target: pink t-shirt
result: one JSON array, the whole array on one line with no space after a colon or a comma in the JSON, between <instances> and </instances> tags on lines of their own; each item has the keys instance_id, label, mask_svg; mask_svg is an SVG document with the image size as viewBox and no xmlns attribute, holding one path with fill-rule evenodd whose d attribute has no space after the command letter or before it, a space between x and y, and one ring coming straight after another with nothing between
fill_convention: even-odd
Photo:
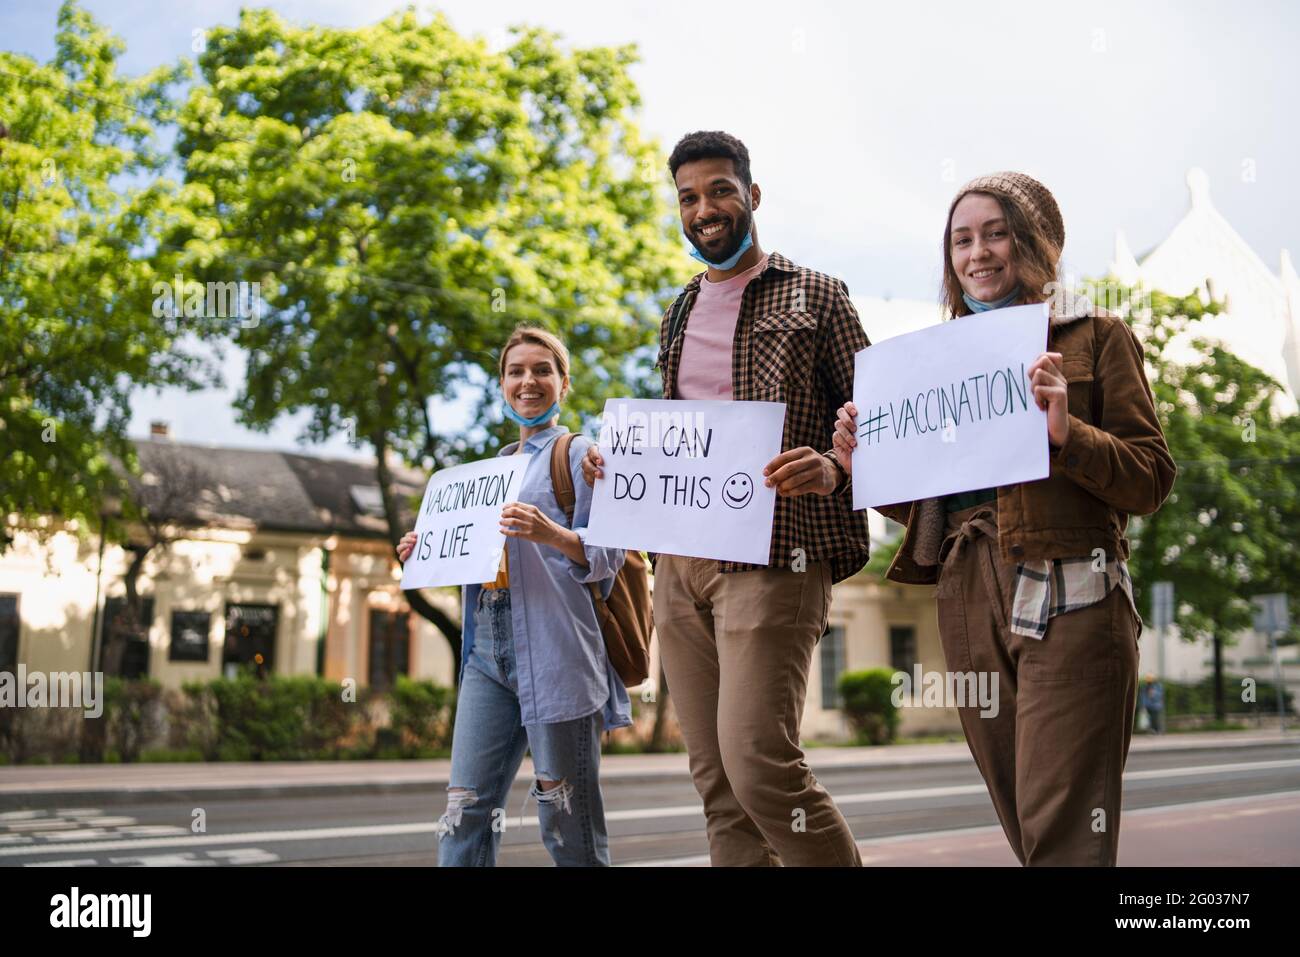
<instances>
[{"instance_id":1,"label":"pink t-shirt","mask_svg":"<svg viewBox=\"0 0 1300 957\"><path fill-rule=\"evenodd\" d=\"M732 364L735 329L743 293L749 282L761 273L768 260L765 254L752 268L721 282L714 283L704 278L690 311L679 363L675 394L677 398L690 400L733 399Z\"/></svg>"}]
</instances>

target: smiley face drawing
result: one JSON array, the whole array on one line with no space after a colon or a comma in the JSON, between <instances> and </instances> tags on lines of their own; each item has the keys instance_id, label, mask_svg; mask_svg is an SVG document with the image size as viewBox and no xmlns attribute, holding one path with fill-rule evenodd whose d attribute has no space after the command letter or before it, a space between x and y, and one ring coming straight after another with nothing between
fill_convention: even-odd
<instances>
[{"instance_id":1,"label":"smiley face drawing","mask_svg":"<svg viewBox=\"0 0 1300 957\"><path fill-rule=\"evenodd\" d=\"M746 473L738 472L730 476L724 481L721 496L723 501L730 507L734 509L740 509L748 505L753 498L754 490L752 479Z\"/></svg>"}]
</instances>

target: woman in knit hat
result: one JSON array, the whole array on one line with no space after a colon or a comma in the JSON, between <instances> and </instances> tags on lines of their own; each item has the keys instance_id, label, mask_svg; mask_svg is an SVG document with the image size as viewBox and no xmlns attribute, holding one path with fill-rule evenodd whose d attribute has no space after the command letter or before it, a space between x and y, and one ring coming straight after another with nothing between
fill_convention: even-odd
<instances>
[{"instance_id":1,"label":"woman in knit hat","mask_svg":"<svg viewBox=\"0 0 1300 957\"><path fill-rule=\"evenodd\" d=\"M1139 342L1122 320L1059 296L1058 267L1066 233L1058 204L1044 185L1021 173L1003 172L977 178L964 186L952 201L944 234L944 303L952 321L977 322L980 313L1011 305L1052 301L1048 347L1027 372L1035 400L1047 412L1050 472L1047 479L880 507L879 511L906 526L906 533L886 577L903 583L936 584L939 630L949 672L990 674L997 690L994 708L958 708L967 741L1015 855L1026 865L1114 865L1117 857L1122 778L1136 707L1138 640L1141 628L1126 563L1128 516L1153 513L1169 494L1176 471L1156 415ZM834 442L840 463L849 471L858 411L850 402L840 409Z\"/></svg>"}]
</instances>

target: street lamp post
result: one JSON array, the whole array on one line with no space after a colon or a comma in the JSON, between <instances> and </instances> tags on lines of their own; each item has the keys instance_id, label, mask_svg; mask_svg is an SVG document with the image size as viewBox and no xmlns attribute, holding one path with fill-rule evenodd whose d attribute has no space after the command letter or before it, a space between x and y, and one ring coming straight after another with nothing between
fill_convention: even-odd
<instances>
[{"instance_id":1,"label":"street lamp post","mask_svg":"<svg viewBox=\"0 0 1300 957\"><path fill-rule=\"evenodd\" d=\"M1165 642L1167 629L1172 625L1174 604L1174 588L1172 582L1160 581L1152 583L1152 622L1157 634L1157 677L1163 683L1165 679Z\"/></svg>"},{"instance_id":2,"label":"street lamp post","mask_svg":"<svg viewBox=\"0 0 1300 957\"><path fill-rule=\"evenodd\" d=\"M1254 625L1256 631L1269 635L1271 653L1274 669L1278 713L1281 731L1286 732L1285 702L1285 692L1277 640L1280 634L1285 634L1289 629L1289 612L1287 595L1282 592L1255 596L1252 601L1255 606Z\"/></svg>"}]
</instances>

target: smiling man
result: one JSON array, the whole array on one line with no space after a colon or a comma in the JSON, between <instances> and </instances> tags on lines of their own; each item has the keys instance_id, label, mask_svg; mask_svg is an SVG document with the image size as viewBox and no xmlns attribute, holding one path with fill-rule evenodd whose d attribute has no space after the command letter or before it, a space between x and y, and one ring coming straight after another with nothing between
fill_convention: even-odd
<instances>
[{"instance_id":1,"label":"smiling man","mask_svg":"<svg viewBox=\"0 0 1300 957\"><path fill-rule=\"evenodd\" d=\"M843 282L761 249L752 216L762 199L744 144L724 132L695 132L681 139L670 156L684 234L707 269L693 278L662 318L659 359L665 399L774 401L787 403L781 454L765 467L765 483L778 491L767 566L659 554L655 567L654 612L663 665L687 748L694 783L704 802L713 865L860 865L860 857L847 823L805 763L799 734L812 651L826 627L832 584L858 571L868 558L867 513L852 511L850 483L830 451L836 409L851 397L855 352L870 345ZM601 476L601 458L593 445L583 463L588 483ZM735 488L735 508L753 491Z\"/></svg>"}]
</instances>

